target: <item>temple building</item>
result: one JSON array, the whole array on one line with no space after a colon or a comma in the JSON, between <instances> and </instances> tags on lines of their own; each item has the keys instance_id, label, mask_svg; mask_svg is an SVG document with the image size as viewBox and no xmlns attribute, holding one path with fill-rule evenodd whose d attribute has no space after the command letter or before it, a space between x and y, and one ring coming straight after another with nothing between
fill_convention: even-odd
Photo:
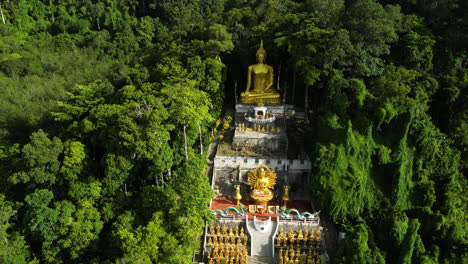
<instances>
[{"instance_id":1,"label":"temple building","mask_svg":"<svg viewBox=\"0 0 468 264\"><path fill-rule=\"evenodd\" d=\"M284 104L278 91L273 89L273 68L265 63L266 51L261 43L256 55L258 63L248 67L247 89L240 95L240 102L236 104L231 137L220 143L215 157L211 178L211 184L217 196L210 202L210 207L217 220L212 224L206 226L202 244L202 262L211 264L230 263L274 263L285 264L308 263L328 263L324 231L320 224L320 214L315 209L309 193L309 179L311 171L311 163L304 153L291 154L288 141L288 121L297 115L293 105Z\"/></svg>"}]
</instances>

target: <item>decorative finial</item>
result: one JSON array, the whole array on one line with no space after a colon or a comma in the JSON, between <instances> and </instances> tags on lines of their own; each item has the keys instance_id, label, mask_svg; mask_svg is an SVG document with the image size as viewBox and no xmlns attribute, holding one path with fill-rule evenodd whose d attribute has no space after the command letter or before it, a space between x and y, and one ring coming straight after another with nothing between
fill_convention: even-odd
<instances>
[{"instance_id":1,"label":"decorative finial","mask_svg":"<svg viewBox=\"0 0 468 264\"><path fill-rule=\"evenodd\" d=\"M257 51L256 55L258 56L260 54L264 55L266 58L267 53L265 49L263 47L263 40L261 40L259 49Z\"/></svg>"}]
</instances>

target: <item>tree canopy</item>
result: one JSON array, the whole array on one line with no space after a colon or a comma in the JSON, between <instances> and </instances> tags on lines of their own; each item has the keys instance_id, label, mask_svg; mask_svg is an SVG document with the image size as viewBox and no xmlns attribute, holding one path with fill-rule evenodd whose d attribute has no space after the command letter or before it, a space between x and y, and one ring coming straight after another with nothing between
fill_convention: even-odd
<instances>
[{"instance_id":1,"label":"tree canopy","mask_svg":"<svg viewBox=\"0 0 468 264\"><path fill-rule=\"evenodd\" d=\"M468 56L468 2L461 0L440 1L352 0L202 0L198 1L164 0L88 0L80 1L11 0L0 2L0 235L0 263L191 263L193 254L199 247L198 237L211 216L207 206L213 194L204 171L206 150L210 137L209 132L225 108L231 107L245 86L246 67L253 62L258 44L263 39L268 53L267 62L275 67L275 84L287 102L305 110L307 115L305 145L312 162L311 193L319 208L347 234L332 258L338 263L463 263L467 258L467 224L468 114L467 110Z\"/></svg>"}]
</instances>

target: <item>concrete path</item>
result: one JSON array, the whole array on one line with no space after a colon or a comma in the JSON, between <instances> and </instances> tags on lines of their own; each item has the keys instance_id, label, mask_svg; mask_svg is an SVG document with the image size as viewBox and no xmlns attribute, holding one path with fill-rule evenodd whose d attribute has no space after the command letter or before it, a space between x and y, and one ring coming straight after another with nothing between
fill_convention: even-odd
<instances>
[{"instance_id":1,"label":"concrete path","mask_svg":"<svg viewBox=\"0 0 468 264\"><path fill-rule=\"evenodd\" d=\"M249 221L248 223L249 227L249 231L251 236L251 256L266 257L273 257L273 252L272 237L275 231L276 222L272 221L269 225L265 226L263 230L257 230L255 226L254 221Z\"/></svg>"}]
</instances>

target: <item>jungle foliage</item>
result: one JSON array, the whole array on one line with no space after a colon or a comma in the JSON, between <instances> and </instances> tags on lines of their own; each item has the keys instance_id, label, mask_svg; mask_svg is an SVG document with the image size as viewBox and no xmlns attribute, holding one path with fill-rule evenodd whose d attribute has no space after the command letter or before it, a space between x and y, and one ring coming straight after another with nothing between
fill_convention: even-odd
<instances>
[{"instance_id":1,"label":"jungle foliage","mask_svg":"<svg viewBox=\"0 0 468 264\"><path fill-rule=\"evenodd\" d=\"M204 224L212 218L207 206L213 194L204 172L206 148L210 130L226 105L231 105L244 86L246 66L252 62L260 39L264 40L268 55L267 62L276 67L280 90L287 102L306 109L310 133L305 140L314 167L311 190L319 208L348 235L339 245L334 261L341 263L464 263L467 258L467 224L468 114L467 110L468 56L468 2L461 0L404 1L400 0L196 0L65 0L10 0L0 2L0 263L190 263Z\"/></svg>"}]
</instances>

